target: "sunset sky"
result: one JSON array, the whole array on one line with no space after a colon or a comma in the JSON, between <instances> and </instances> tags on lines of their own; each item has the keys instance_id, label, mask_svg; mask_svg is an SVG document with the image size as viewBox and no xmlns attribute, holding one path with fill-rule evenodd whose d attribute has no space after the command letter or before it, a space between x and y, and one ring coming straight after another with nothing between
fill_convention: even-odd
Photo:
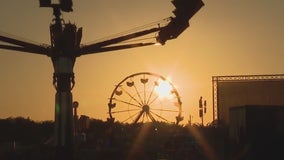
<instances>
[{"instance_id":1,"label":"sunset sky","mask_svg":"<svg viewBox=\"0 0 284 160\"><path fill-rule=\"evenodd\" d=\"M193 121L197 123L201 122L198 116L198 102L200 95L207 101L208 111L205 117L206 123L212 121L212 76L237 75L284 74L284 0L203 0L205 5L190 21L191 26L176 39L168 41L164 46L153 46L82 56L77 59L74 69L76 85L72 91L74 100L79 102L78 114L104 120L108 117L108 102L115 85L129 75L140 72L153 72L169 78L175 86L181 97L184 120L187 123L189 115L193 115ZM16 117L17 116L28 117L34 120L54 120L54 114L55 90L52 84L53 69L50 57L27 53L11 51L0 49L0 118ZM175 15L171 12L175 9L170 0L86 0L82 1L74 0L74 13L62 13L65 20L74 23L79 27L83 27L83 36L82 43L87 44L104 37L105 37ZM52 8L39 8L39 0L1 0L0 5L0 34L6 33L17 36L23 40L31 40L37 43L50 44L49 27L52 20Z\"/></svg>"}]
</instances>

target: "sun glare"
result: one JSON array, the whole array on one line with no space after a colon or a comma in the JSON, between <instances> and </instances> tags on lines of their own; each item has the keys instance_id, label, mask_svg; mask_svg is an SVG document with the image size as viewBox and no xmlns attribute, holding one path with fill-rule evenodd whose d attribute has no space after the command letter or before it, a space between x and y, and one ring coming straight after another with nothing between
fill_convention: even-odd
<instances>
[{"instance_id":1,"label":"sun glare","mask_svg":"<svg viewBox=\"0 0 284 160\"><path fill-rule=\"evenodd\" d=\"M156 87L155 88L156 93L158 94L160 98L170 98L172 94L170 93L172 93L172 89L173 89L171 85L170 86L169 82L163 80L159 80Z\"/></svg>"}]
</instances>

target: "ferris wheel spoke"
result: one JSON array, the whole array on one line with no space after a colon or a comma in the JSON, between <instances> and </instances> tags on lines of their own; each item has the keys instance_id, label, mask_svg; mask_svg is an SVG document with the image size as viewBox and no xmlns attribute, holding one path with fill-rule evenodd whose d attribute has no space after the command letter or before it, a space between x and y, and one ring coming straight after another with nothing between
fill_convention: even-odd
<instances>
[{"instance_id":1,"label":"ferris wheel spoke","mask_svg":"<svg viewBox=\"0 0 284 160\"><path fill-rule=\"evenodd\" d=\"M163 120L169 122L167 119L151 111L149 112L153 114L154 114L154 115Z\"/></svg>"},{"instance_id":2,"label":"ferris wheel spoke","mask_svg":"<svg viewBox=\"0 0 284 160\"><path fill-rule=\"evenodd\" d=\"M145 112L143 110L141 111L140 112L136 118L135 117L134 123L137 123L143 114Z\"/></svg>"},{"instance_id":3,"label":"ferris wheel spoke","mask_svg":"<svg viewBox=\"0 0 284 160\"><path fill-rule=\"evenodd\" d=\"M137 95L138 95L140 102L139 104L144 104L144 102L137 88L136 84L134 84L134 87Z\"/></svg>"},{"instance_id":4,"label":"ferris wheel spoke","mask_svg":"<svg viewBox=\"0 0 284 160\"><path fill-rule=\"evenodd\" d=\"M143 100L143 104L146 104L146 83L143 83L143 96L144 96Z\"/></svg>"},{"instance_id":5,"label":"ferris wheel spoke","mask_svg":"<svg viewBox=\"0 0 284 160\"><path fill-rule=\"evenodd\" d=\"M147 99L147 103L145 104L149 104L150 99L151 99L155 88L155 84L153 85L152 86L151 91L149 97Z\"/></svg>"},{"instance_id":6,"label":"ferris wheel spoke","mask_svg":"<svg viewBox=\"0 0 284 160\"><path fill-rule=\"evenodd\" d=\"M120 87L127 95L141 106L144 104L142 103L133 96L123 88L121 87Z\"/></svg>"},{"instance_id":7,"label":"ferris wheel spoke","mask_svg":"<svg viewBox=\"0 0 284 160\"><path fill-rule=\"evenodd\" d=\"M149 118L148 114L145 112L143 114L142 122L149 122L150 121Z\"/></svg>"},{"instance_id":8,"label":"ferris wheel spoke","mask_svg":"<svg viewBox=\"0 0 284 160\"><path fill-rule=\"evenodd\" d=\"M114 98L113 100L126 104L133 106L135 106L141 108L141 106L136 104L131 103L118 99Z\"/></svg>"},{"instance_id":9,"label":"ferris wheel spoke","mask_svg":"<svg viewBox=\"0 0 284 160\"><path fill-rule=\"evenodd\" d=\"M119 113L128 112L140 110L141 109L130 109L126 110L122 110L110 112L113 114L114 113Z\"/></svg>"},{"instance_id":10,"label":"ferris wheel spoke","mask_svg":"<svg viewBox=\"0 0 284 160\"><path fill-rule=\"evenodd\" d=\"M147 121L150 121L149 117L150 116L146 115L147 117Z\"/></svg>"},{"instance_id":11,"label":"ferris wheel spoke","mask_svg":"<svg viewBox=\"0 0 284 160\"><path fill-rule=\"evenodd\" d=\"M151 108L151 110L159 111L170 112L180 112L178 110L174 110L160 109L155 109Z\"/></svg>"},{"instance_id":12,"label":"ferris wheel spoke","mask_svg":"<svg viewBox=\"0 0 284 160\"><path fill-rule=\"evenodd\" d=\"M150 101L148 105L152 105L158 98L158 96L155 96L151 101L151 103Z\"/></svg>"},{"instance_id":13,"label":"ferris wheel spoke","mask_svg":"<svg viewBox=\"0 0 284 160\"><path fill-rule=\"evenodd\" d=\"M130 119L131 119L141 112L140 110L139 112L137 112L130 116L126 119L121 122L123 123L127 121Z\"/></svg>"},{"instance_id":14,"label":"ferris wheel spoke","mask_svg":"<svg viewBox=\"0 0 284 160\"><path fill-rule=\"evenodd\" d=\"M153 112L149 112L148 114L147 112L148 117L150 118L152 122L156 122L155 118L153 117L151 113Z\"/></svg>"},{"instance_id":15,"label":"ferris wheel spoke","mask_svg":"<svg viewBox=\"0 0 284 160\"><path fill-rule=\"evenodd\" d=\"M143 97L144 95L143 100L143 104L146 104L146 98L147 100L146 95L146 84L148 84L148 78L146 78L145 74L143 74L143 78L141 79L140 80L142 84L143 82Z\"/></svg>"},{"instance_id":16,"label":"ferris wheel spoke","mask_svg":"<svg viewBox=\"0 0 284 160\"><path fill-rule=\"evenodd\" d=\"M144 122L145 114L143 114L142 117L142 122Z\"/></svg>"}]
</instances>

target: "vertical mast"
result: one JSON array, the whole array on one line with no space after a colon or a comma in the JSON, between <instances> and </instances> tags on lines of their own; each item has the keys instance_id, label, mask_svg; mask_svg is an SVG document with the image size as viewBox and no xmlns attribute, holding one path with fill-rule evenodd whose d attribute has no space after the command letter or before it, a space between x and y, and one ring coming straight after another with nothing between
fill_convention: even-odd
<instances>
[{"instance_id":1,"label":"vertical mast","mask_svg":"<svg viewBox=\"0 0 284 160\"><path fill-rule=\"evenodd\" d=\"M75 51L78 46L77 33L77 29L75 25L69 23L65 24L63 20L59 17L61 16L60 9L58 5L53 5L53 13L55 17L53 20L53 24L50 25L51 47L52 51L51 58L53 65L54 69L53 80L53 84L56 90L55 101L55 144L57 153L56 154L56 158L64 158L72 159L73 157L74 140L73 107L73 99L71 91L75 84L73 68L75 63L76 57Z\"/></svg>"}]
</instances>

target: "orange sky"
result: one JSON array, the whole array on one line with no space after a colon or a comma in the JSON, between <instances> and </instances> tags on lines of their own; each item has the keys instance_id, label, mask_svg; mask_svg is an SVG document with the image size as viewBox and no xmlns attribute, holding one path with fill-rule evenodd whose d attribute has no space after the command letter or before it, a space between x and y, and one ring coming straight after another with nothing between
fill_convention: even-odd
<instances>
[{"instance_id":1,"label":"orange sky","mask_svg":"<svg viewBox=\"0 0 284 160\"><path fill-rule=\"evenodd\" d=\"M214 1L210 0L204 0L205 5L190 21L191 26L176 39L168 41L164 46L154 46L82 56L77 59L74 69L76 84L72 92L74 100L79 101L78 113L87 115L91 117L106 120L108 110L107 106L108 100L116 84L129 75L139 72L145 71L157 73L165 77L169 77L181 96L183 110L184 122L188 121L189 114L193 115L193 121L199 123L198 110L198 101L200 96L207 100L208 112L205 116L206 122L212 121L212 86L211 77L218 75L267 74L279 74L284 72L284 44L284 14L283 9L284 1L278 0L252 0L248 1L242 0L235 0L231 1L223 0ZM29 117L35 120L54 120L54 102L55 90L52 85L52 78L53 70L51 60L46 56L4 50L0 50L0 72L1 76L0 93L0 118L6 118L12 116L18 116ZM169 0L146 0L142 1L120 0L88 0L82 1L74 0L74 12L64 14L63 19L73 22L79 27L83 27L83 36L82 43L88 43L104 37L171 16L174 7ZM15 0L3 0L0 6L0 31L28 39L36 42L49 44L49 25L52 19L52 10L45 8L39 8L38 2L34 0L19 1Z\"/></svg>"}]
</instances>

